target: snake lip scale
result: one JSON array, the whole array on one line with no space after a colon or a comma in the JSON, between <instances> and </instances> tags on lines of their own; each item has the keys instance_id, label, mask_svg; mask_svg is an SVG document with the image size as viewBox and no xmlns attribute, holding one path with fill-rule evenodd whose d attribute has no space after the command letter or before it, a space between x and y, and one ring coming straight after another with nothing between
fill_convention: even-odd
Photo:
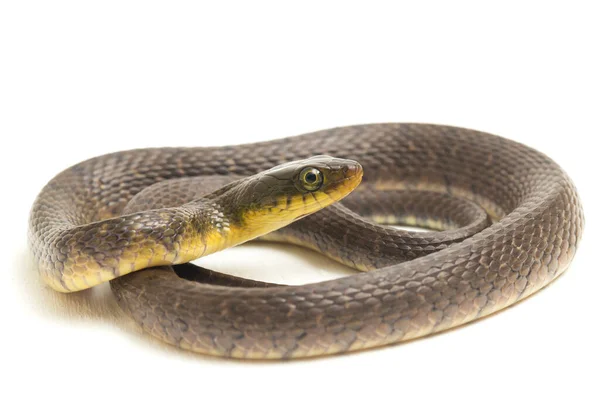
<instances>
[{"instance_id":1,"label":"snake lip scale","mask_svg":"<svg viewBox=\"0 0 600 400\"><path fill-rule=\"evenodd\" d=\"M43 188L32 208L29 227L30 247L46 284L61 292L84 290L108 280L121 308L148 333L178 347L205 354L237 358L286 359L341 353L404 341L452 328L498 311L538 291L559 276L571 263L583 233L584 217L577 191L566 173L547 156L524 145L491 134L451 126L403 123L390 123L341 127L267 142L218 147L137 149L99 156L62 171ZM297 286L279 285L230 276L186 264L195 259L256 238L290 243L315 250L362 273L328 281ZM428 232L412 232L391 227L399 224L430 228Z\"/></svg>"}]
</instances>

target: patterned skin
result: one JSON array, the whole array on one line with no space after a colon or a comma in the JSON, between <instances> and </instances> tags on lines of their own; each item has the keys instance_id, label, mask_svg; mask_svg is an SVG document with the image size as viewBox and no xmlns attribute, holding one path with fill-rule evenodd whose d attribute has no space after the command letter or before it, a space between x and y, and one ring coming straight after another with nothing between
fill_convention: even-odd
<instances>
[{"instance_id":1,"label":"patterned skin","mask_svg":"<svg viewBox=\"0 0 600 400\"><path fill-rule=\"evenodd\" d=\"M583 228L583 214L575 188L564 172L551 159L526 146L488 134L455 127L417 124L379 124L338 128L270 142L215 148L176 148L135 150L102 156L77 165L61 173L44 188L32 210L30 228L32 248L46 282L59 291L75 291L113 278L111 285L120 304L147 332L179 347L203 353L240 358L292 358L338 353L403 341L460 325L508 306L544 287L567 268L575 253ZM272 285L186 267L145 267L180 263L271 231L282 228L263 238L305 245L366 273L303 286ZM358 161L364 170L363 182L351 196L285 227L288 222L342 198L360 182L358 164L346 170L340 187L313 201L313 208L296 209L288 191L278 197L261 185L247 184L277 165L300 159L302 169L313 166L307 158L320 154ZM434 232L406 232L375 222L410 224L445 230ZM212 178L227 186L209 195L201 190ZM223 196L235 182L246 182L238 195ZM286 182L298 182L294 174L285 175ZM254 193L263 195L257 204Z\"/></svg>"}]
</instances>

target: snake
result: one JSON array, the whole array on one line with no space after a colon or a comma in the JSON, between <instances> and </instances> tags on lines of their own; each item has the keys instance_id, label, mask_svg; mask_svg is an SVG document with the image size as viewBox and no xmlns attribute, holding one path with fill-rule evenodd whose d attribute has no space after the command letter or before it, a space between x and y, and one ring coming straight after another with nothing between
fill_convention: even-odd
<instances>
[{"instance_id":1,"label":"snake","mask_svg":"<svg viewBox=\"0 0 600 400\"><path fill-rule=\"evenodd\" d=\"M525 145L490 133L452 126L417 123L382 123L340 127L263 142L213 147L143 148L99 156L72 166L51 179L34 201L29 220L29 244L44 283L61 293L84 290L108 281L120 308L149 334L177 347L199 353L232 358L285 359L337 354L397 343L443 331L497 312L542 289L565 271L575 255L585 225L582 206L573 182L551 158ZM189 263L195 259L253 239L288 243L314 250L357 271L341 278L300 285L286 285L256 281L205 269ZM414 231L401 226L427 228Z\"/></svg>"}]
</instances>

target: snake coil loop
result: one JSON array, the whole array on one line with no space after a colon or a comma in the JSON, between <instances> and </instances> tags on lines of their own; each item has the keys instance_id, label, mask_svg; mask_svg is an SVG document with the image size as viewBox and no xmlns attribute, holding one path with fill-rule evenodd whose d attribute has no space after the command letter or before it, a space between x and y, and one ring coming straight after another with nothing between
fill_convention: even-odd
<instances>
[{"instance_id":1,"label":"snake coil loop","mask_svg":"<svg viewBox=\"0 0 600 400\"><path fill-rule=\"evenodd\" d=\"M546 156L524 145L485 133L448 126L417 124L372 124L338 128L268 142L215 148L174 148L133 150L91 158L62 172L43 189L33 206L30 222L31 246L44 279L57 290L74 291L109 280L121 307L149 333L173 345L203 353L240 358L294 358L346 352L402 341L455 327L504 308L543 288L566 269L575 254L583 229L583 212L574 186L562 169ZM324 282L298 286L266 284L184 266L168 267L272 231L265 239L289 242L311 248L356 269L367 272ZM433 232L407 232L381 224L402 223L439 229ZM363 183L342 203L335 203L357 186L364 169Z\"/></svg>"}]
</instances>

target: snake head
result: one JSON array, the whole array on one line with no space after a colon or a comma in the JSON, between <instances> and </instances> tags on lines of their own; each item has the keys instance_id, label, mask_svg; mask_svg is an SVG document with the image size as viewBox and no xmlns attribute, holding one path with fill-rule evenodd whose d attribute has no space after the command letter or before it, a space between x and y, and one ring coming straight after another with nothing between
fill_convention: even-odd
<instances>
[{"instance_id":1,"label":"snake head","mask_svg":"<svg viewBox=\"0 0 600 400\"><path fill-rule=\"evenodd\" d=\"M356 161L321 155L306 159L285 163L239 181L224 194L220 200L222 207L226 209L233 229L237 231L235 242L240 242L260 236L280 228L342 199L358 186L361 181L363 173L361 165Z\"/></svg>"}]
</instances>

